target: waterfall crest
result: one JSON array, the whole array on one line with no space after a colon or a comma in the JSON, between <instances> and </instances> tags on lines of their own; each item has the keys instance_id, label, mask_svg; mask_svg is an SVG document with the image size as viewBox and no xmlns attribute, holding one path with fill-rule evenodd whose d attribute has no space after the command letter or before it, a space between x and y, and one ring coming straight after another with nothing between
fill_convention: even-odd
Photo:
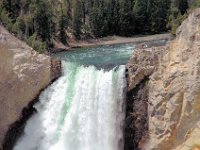
<instances>
[{"instance_id":1,"label":"waterfall crest","mask_svg":"<svg viewBox=\"0 0 200 150\"><path fill-rule=\"evenodd\" d=\"M94 67L90 66L90 67L79 66L73 63L63 62L63 75L53 84L44 91L40 96L40 101L34 106L37 111L27 123L24 133L15 146L14 150L123 150L123 122L125 114L124 102L125 88L125 67L121 66L110 71L98 70Z\"/></svg>"}]
</instances>

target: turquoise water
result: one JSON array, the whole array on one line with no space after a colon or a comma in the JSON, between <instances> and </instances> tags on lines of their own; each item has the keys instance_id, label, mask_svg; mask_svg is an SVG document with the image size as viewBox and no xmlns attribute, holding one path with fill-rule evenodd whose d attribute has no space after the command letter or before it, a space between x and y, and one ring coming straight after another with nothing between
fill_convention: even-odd
<instances>
[{"instance_id":1,"label":"turquoise water","mask_svg":"<svg viewBox=\"0 0 200 150\"><path fill-rule=\"evenodd\" d=\"M126 64L134 49L134 45L128 44L122 44L124 45L103 46L92 48L87 48L77 49L73 51L57 53L54 56L62 59L62 76L50 86L41 93L38 103L33 106L37 111L30 119L27 123L22 136L19 139L13 150L123 150L124 144L123 132L124 128L125 110L125 106L124 101L126 93L125 64Z\"/></svg>"},{"instance_id":2,"label":"turquoise water","mask_svg":"<svg viewBox=\"0 0 200 150\"><path fill-rule=\"evenodd\" d=\"M73 51L63 52L53 55L56 57L62 59L62 76L40 94L39 102L33 106L36 110L36 112L28 121L22 135L18 140L13 150L124 150L124 138L123 134L125 114L125 100L126 90L125 65L128 61L135 47L133 44L121 44L123 45L102 46L91 48L81 48Z\"/></svg>"},{"instance_id":3,"label":"turquoise water","mask_svg":"<svg viewBox=\"0 0 200 150\"><path fill-rule=\"evenodd\" d=\"M117 45L109 45L96 47L88 48L80 48L65 52L61 52L54 55L56 57L60 58L65 61L70 62L74 62L83 65L87 66L92 65L97 67L98 68L112 68L115 66L121 65L125 65L128 61L132 53L135 46L134 44L121 44Z\"/></svg>"},{"instance_id":4,"label":"turquoise water","mask_svg":"<svg viewBox=\"0 0 200 150\"><path fill-rule=\"evenodd\" d=\"M39 102L34 107L37 111L27 123L23 134L18 141L13 150L123 150L124 145L123 139L123 135L125 112L124 98L126 93L125 66L119 66L118 69L114 68L108 71L102 69L98 70L93 66L86 67L63 61L62 63L63 75L40 95Z\"/></svg>"}]
</instances>

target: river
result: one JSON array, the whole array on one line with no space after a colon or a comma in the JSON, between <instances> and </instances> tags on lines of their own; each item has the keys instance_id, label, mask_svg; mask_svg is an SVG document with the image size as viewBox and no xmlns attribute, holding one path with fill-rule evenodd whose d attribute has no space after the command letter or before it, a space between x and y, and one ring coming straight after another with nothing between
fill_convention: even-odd
<instances>
[{"instance_id":1,"label":"river","mask_svg":"<svg viewBox=\"0 0 200 150\"><path fill-rule=\"evenodd\" d=\"M123 135L125 112L125 99L126 91L125 66L134 49L134 45L128 44L122 44L124 45L103 46L92 48L83 48L72 51L59 53L54 56L62 60L62 76L50 86L40 95L39 102L34 106L37 111L28 121L24 130L24 132L15 145L14 150L123 150Z\"/></svg>"}]
</instances>

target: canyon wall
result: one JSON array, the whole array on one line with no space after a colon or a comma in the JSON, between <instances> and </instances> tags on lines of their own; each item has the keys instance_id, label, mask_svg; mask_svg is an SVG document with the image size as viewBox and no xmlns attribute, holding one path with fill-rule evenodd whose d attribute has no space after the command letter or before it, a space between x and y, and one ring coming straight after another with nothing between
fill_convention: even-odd
<instances>
[{"instance_id":1,"label":"canyon wall","mask_svg":"<svg viewBox=\"0 0 200 150\"><path fill-rule=\"evenodd\" d=\"M145 79L147 91L142 93L146 95L145 103L148 105L143 107L146 112L142 114L136 112L132 113L127 111L126 129L132 130L132 138L126 139L125 143L132 143L134 149L159 150L196 150L200 149L200 9L196 9L182 24L177 31L176 39L171 42L165 47L142 50L136 50L127 67L128 89L130 93L136 90L140 84L144 84ZM127 122L130 117L141 120L143 125L146 126L145 133L140 134L140 138L136 139L138 136L134 137L138 131L133 123ZM128 97L127 101L130 101L134 99L134 93L132 97ZM129 104L129 107L133 107L137 104ZM147 114L146 119L140 119L145 118L143 114ZM135 140L138 143L134 144Z\"/></svg>"},{"instance_id":2,"label":"canyon wall","mask_svg":"<svg viewBox=\"0 0 200 150\"><path fill-rule=\"evenodd\" d=\"M13 133L12 137L9 142L9 136L8 131L13 130L11 131L15 132L14 127L19 128L20 126L21 119L24 118L25 111L22 111L26 108L31 107L32 101L36 101L38 96L41 91L45 88L54 80L60 75L60 61L55 60L48 56L41 54L39 54L31 48L21 41L16 38L1 26L0 27L0 150L4 149L4 150L8 149L9 145L3 148L3 142L5 145L5 139L8 144L12 144L15 136L17 137L17 133Z\"/></svg>"}]
</instances>

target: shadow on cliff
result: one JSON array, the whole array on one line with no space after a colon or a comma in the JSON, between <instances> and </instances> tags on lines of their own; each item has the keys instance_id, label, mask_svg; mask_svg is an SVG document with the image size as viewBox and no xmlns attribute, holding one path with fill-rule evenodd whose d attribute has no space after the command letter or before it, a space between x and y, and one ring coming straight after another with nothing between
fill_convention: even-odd
<instances>
[{"instance_id":1,"label":"shadow on cliff","mask_svg":"<svg viewBox=\"0 0 200 150\"><path fill-rule=\"evenodd\" d=\"M13 150L14 147L17 142L24 133L24 131L26 124L31 117L37 112L34 106L39 100L40 94L47 88L42 89L40 92L33 101L30 102L27 107L23 109L21 116L18 120L11 125L7 133L6 134L3 144L3 149L1 150ZM59 77L55 77L57 78L54 78L49 86L51 86L51 84ZM38 126L40 126L39 124Z\"/></svg>"},{"instance_id":2,"label":"shadow on cliff","mask_svg":"<svg viewBox=\"0 0 200 150\"><path fill-rule=\"evenodd\" d=\"M124 150L141 150L145 143L145 142L148 138L148 110L147 112L148 104L148 81L149 81L148 77L145 77L135 88L127 93L127 97L126 101L127 105L126 111L125 130L125 146Z\"/></svg>"}]
</instances>

